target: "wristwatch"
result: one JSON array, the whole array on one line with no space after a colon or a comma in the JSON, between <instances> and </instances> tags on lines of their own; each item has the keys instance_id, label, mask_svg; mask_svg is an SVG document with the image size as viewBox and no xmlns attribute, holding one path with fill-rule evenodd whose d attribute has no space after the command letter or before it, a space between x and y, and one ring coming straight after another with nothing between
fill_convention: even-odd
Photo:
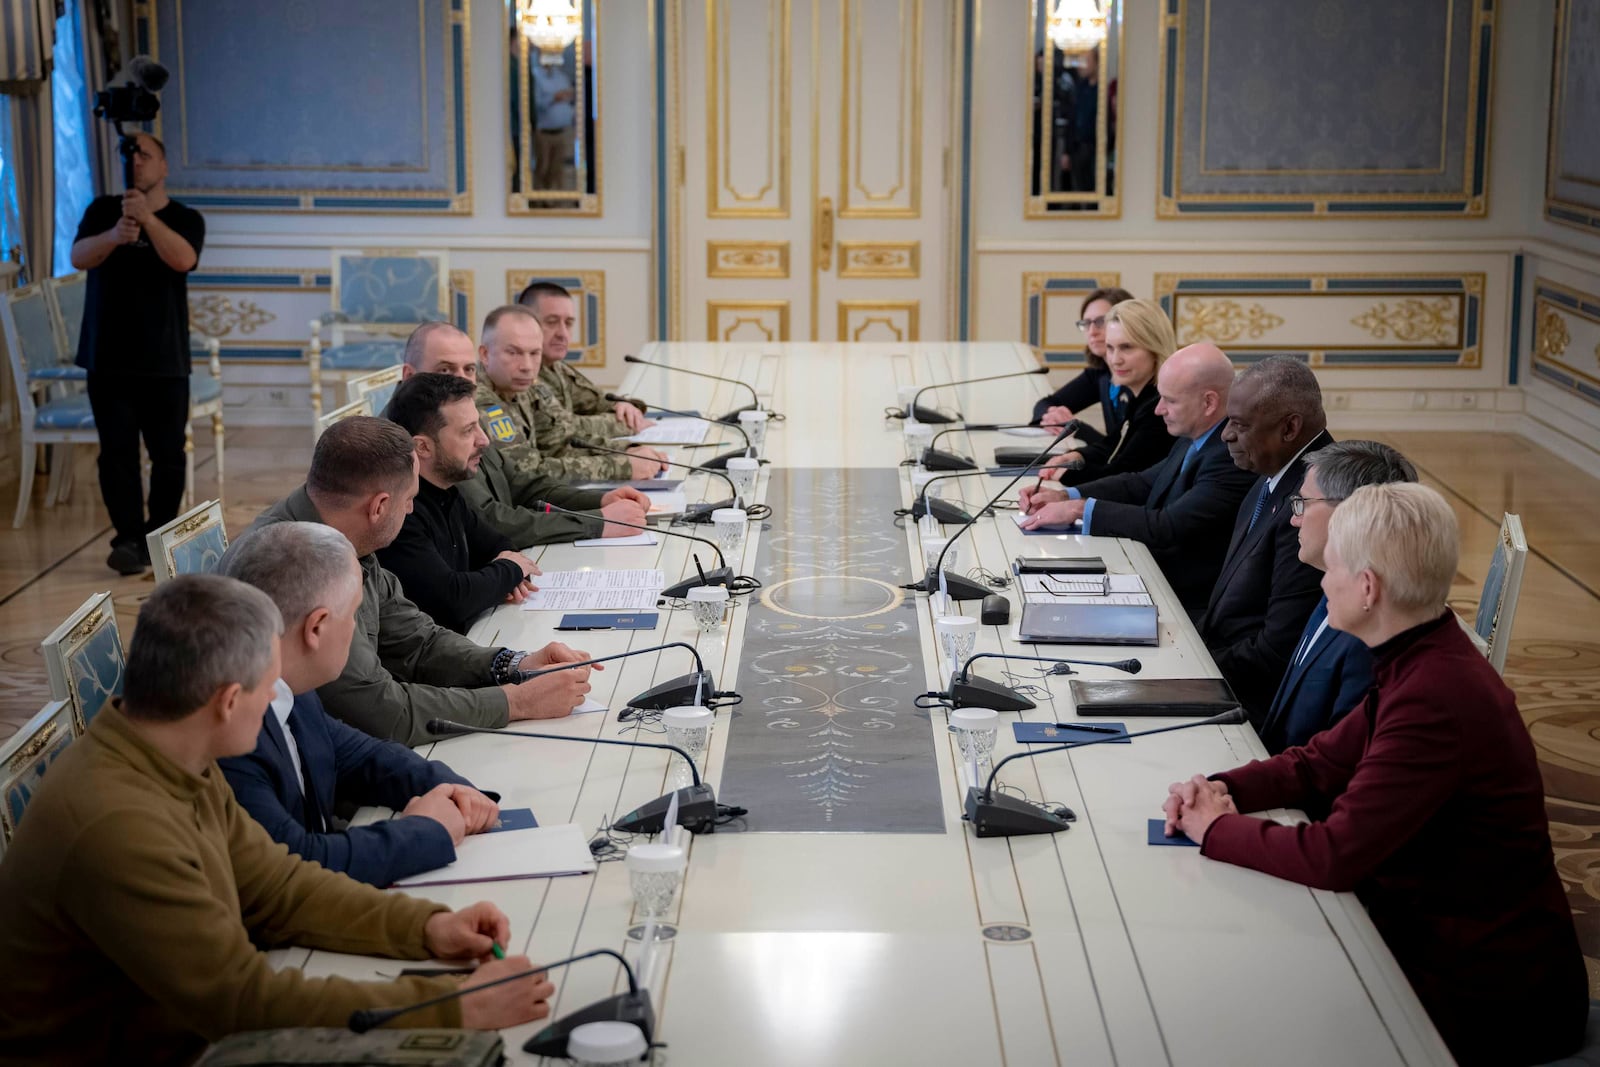
<instances>
[{"instance_id":1,"label":"wristwatch","mask_svg":"<svg viewBox=\"0 0 1600 1067\"><path fill-rule=\"evenodd\" d=\"M498 685L506 685L515 684L521 681L520 664L528 653L503 647L496 655L492 663L491 672L494 683Z\"/></svg>"}]
</instances>

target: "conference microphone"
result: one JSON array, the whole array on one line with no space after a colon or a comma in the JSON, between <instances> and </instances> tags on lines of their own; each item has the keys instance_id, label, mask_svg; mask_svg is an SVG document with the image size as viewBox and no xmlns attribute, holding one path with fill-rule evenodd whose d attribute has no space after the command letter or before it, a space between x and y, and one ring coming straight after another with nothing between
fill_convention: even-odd
<instances>
[{"instance_id":1,"label":"conference microphone","mask_svg":"<svg viewBox=\"0 0 1600 1067\"><path fill-rule=\"evenodd\" d=\"M607 518L606 523L636 530L692 540L709 546L716 555L717 567L709 571L701 570L697 556L692 556L696 566L697 576L667 587L662 592L662 596L676 598L687 597L689 589L703 585L716 585L731 586L735 579L719 547L711 540L662 527L629 523ZM592 513L573 510L545 501L544 506L549 511L586 516Z\"/></svg>"},{"instance_id":2,"label":"conference microphone","mask_svg":"<svg viewBox=\"0 0 1600 1067\"><path fill-rule=\"evenodd\" d=\"M714 691L714 678L705 668L697 650L687 642L677 641L587 660L558 664L536 670L520 672L523 681L563 671L674 648L682 648L690 652L696 664L696 672L664 682L627 702L627 707L640 710L661 710L665 708L700 705L717 708L716 698L737 698L730 702L736 703L742 700L735 691Z\"/></svg>"},{"instance_id":3,"label":"conference microphone","mask_svg":"<svg viewBox=\"0 0 1600 1067\"><path fill-rule=\"evenodd\" d=\"M974 825L978 837L1012 836L1059 832L1067 829L1076 816L1065 809L1060 815L1028 800L993 791L999 769L1015 759L1029 758L1048 753L1211 725L1230 725L1246 722L1247 716L1241 707L1205 719L1131 733L1112 734L1091 740L1030 749L1012 754L996 764L982 791L974 785L968 789L963 817Z\"/></svg>"},{"instance_id":4,"label":"conference microphone","mask_svg":"<svg viewBox=\"0 0 1600 1067\"><path fill-rule=\"evenodd\" d=\"M1027 376L1049 374L1048 368L1041 366L1029 370L931 385L921 388L914 396L905 416L927 424L943 424L961 421L959 413L950 416L936 409L922 408L917 402L923 394L932 390Z\"/></svg>"},{"instance_id":5,"label":"conference microphone","mask_svg":"<svg viewBox=\"0 0 1600 1067\"><path fill-rule=\"evenodd\" d=\"M484 734L495 737L517 737L575 743L664 750L682 756L690 768L693 784L644 804L611 823L612 828L625 833L657 834L664 828L666 814L674 799L678 802L677 824L696 834L713 832L720 812L711 786L702 780L693 760L684 749L670 744L475 727L436 717L426 724L427 733L443 737L466 733Z\"/></svg>"},{"instance_id":6,"label":"conference microphone","mask_svg":"<svg viewBox=\"0 0 1600 1067\"><path fill-rule=\"evenodd\" d=\"M981 476L988 476L990 471L972 471L962 473L946 474L931 478L924 484L912 506L910 513L913 518L919 520L926 514L932 514L940 524L958 524L970 522L973 517L958 506L936 497L930 497L927 492L933 483L949 479ZM1022 467L1013 469L1001 468L999 473L1028 473L1030 468Z\"/></svg>"},{"instance_id":7,"label":"conference microphone","mask_svg":"<svg viewBox=\"0 0 1600 1067\"><path fill-rule=\"evenodd\" d=\"M614 950L602 948L547 963L479 985L464 987L440 996L397 1008L356 1010L348 1017L347 1028L356 1033L365 1033L403 1015L504 984L543 974L550 970L599 956L610 956L617 960L627 976L629 991L604 999L548 1025L525 1043L522 1050L539 1055L566 1059L568 1035L578 1026L590 1022L609 1021L629 1023L638 1026L648 1043L653 1039L655 1017L648 990L639 987L635 973L625 958Z\"/></svg>"},{"instance_id":8,"label":"conference microphone","mask_svg":"<svg viewBox=\"0 0 1600 1067\"><path fill-rule=\"evenodd\" d=\"M969 670L975 661L989 658L1038 662L1055 664L1105 667L1137 675L1142 669L1142 663L1136 658L1117 661L1097 661L1026 655L984 652L971 655L952 676L948 695L952 708L971 707L989 708L998 711L1020 711L1035 708L1036 704L1007 686L972 675ZM1051 672L1065 674L1073 673L1069 668Z\"/></svg>"},{"instance_id":9,"label":"conference microphone","mask_svg":"<svg viewBox=\"0 0 1600 1067\"><path fill-rule=\"evenodd\" d=\"M942 568L943 562L955 540L972 527L981 516L996 503L1032 468L1047 457L1054 447L1069 436L1070 431L1064 430L1031 460L1017 474L966 523L948 539L938 558L928 572L920 588L930 594L943 591L954 601L982 599L993 591L989 586L960 576L946 573Z\"/></svg>"},{"instance_id":10,"label":"conference microphone","mask_svg":"<svg viewBox=\"0 0 1600 1067\"><path fill-rule=\"evenodd\" d=\"M718 509L742 506L739 501L736 487L732 481L722 470L667 460L660 460L663 466L716 475L726 481L735 495L732 499L716 502L705 502L687 507L682 518L685 523L710 523L712 512ZM573 437L568 440L570 447L625 456L630 454L623 450L591 443L580 437ZM729 453L736 456L742 453Z\"/></svg>"},{"instance_id":11,"label":"conference microphone","mask_svg":"<svg viewBox=\"0 0 1600 1067\"><path fill-rule=\"evenodd\" d=\"M704 378L737 386L748 391L752 397L753 403L734 410L713 420L728 424L737 424L739 414L744 411L761 410L760 400L754 388L746 382L668 364L649 361L630 354L623 357L624 362L654 367L660 369ZM769 418L779 422L784 417L776 413L769 413Z\"/></svg>"},{"instance_id":12,"label":"conference microphone","mask_svg":"<svg viewBox=\"0 0 1600 1067\"><path fill-rule=\"evenodd\" d=\"M958 432L980 432L1032 428L1030 424L1001 424L995 423L981 424L968 423L937 431L920 457L920 462L924 469L931 471L936 470L959 471L976 469L977 465L975 461L955 452L938 450L933 447L942 436Z\"/></svg>"},{"instance_id":13,"label":"conference microphone","mask_svg":"<svg viewBox=\"0 0 1600 1067\"><path fill-rule=\"evenodd\" d=\"M653 410L667 415L705 422L718 426L726 426L737 431L746 443L744 449L735 449L718 456L701 465L702 469L725 469L728 459L750 456L754 453L748 435L737 422L730 424L693 413L664 408L658 405L653 405ZM614 393L606 393L605 399L613 401L624 401L628 399Z\"/></svg>"}]
</instances>

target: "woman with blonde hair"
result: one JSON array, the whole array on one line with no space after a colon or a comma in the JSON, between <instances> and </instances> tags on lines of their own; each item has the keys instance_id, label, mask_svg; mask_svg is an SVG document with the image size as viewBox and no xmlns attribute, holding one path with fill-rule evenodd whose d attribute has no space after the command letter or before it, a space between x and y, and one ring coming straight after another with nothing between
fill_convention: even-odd
<instances>
[{"instance_id":1,"label":"woman with blonde hair","mask_svg":"<svg viewBox=\"0 0 1600 1067\"><path fill-rule=\"evenodd\" d=\"M1357 893L1456 1059L1463 1064L1538 1064L1573 1053L1584 1041L1589 985L1568 902L1554 862L1536 753L1510 690L1472 644L1445 603L1457 566L1459 533L1453 511L1437 492L1420 484L1393 483L1360 487L1331 514L1324 557L1329 626L1354 635L1373 651L1375 685L1338 724L1271 759L1172 785L1164 806L1168 834L1181 831L1202 846L1202 854L1317 888ZM1279 808L1301 809L1315 821L1292 826L1238 814Z\"/></svg>"},{"instance_id":2,"label":"woman with blonde hair","mask_svg":"<svg viewBox=\"0 0 1600 1067\"><path fill-rule=\"evenodd\" d=\"M1073 485L1114 474L1143 470L1166 459L1174 441L1156 410L1159 398L1155 379L1161 363L1178 347L1170 319L1153 300L1137 299L1114 304L1105 315L1105 361L1109 371L1106 433L1102 439L1087 438L1082 448L1053 458L1043 476Z\"/></svg>"}]
</instances>

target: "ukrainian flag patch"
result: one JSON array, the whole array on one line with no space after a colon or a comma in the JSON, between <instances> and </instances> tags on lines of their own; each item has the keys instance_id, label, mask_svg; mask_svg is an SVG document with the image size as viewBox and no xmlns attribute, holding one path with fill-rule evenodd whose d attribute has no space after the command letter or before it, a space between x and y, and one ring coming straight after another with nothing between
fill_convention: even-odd
<instances>
[{"instance_id":1,"label":"ukrainian flag patch","mask_svg":"<svg viewBox=\"0 0 1600 1067\"><path fill-rule=\"evenodd\" d=\"M487 432L492 439L501 444L512 443L517 439L517 429L514 421L500 406L493 406L485 409L483 413L485 420Z\"/></svg>"}]
</instances>

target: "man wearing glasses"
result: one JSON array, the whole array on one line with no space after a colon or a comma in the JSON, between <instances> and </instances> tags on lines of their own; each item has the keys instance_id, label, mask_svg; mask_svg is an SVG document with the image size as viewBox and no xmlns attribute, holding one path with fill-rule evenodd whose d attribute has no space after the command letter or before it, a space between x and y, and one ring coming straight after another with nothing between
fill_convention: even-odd
<instances>
[{"instance_id":1,"label":"man wearing glasses","mask_svg":"<svg viewBox=\"0 0 1600 1067\"><path fill-rule=\"evenodd\" d=\"M1360 702L1373 683L1372 658L1369 648L1354 636L1328 627L1328 599L1324 595L1310 616L1258 733L1271 754L1306 743L1314 734L1329 728ZM1325 571L1324 554L1333 509L1364 485L1417 481L1415 468L1398 451L1372 440L1333 443L1304 457L1307 470L1299 491L1289 497L1291 525L1298 529L1299 561L1319 571Z\"/></svg>"}]
</instances>

